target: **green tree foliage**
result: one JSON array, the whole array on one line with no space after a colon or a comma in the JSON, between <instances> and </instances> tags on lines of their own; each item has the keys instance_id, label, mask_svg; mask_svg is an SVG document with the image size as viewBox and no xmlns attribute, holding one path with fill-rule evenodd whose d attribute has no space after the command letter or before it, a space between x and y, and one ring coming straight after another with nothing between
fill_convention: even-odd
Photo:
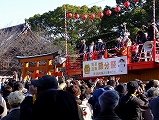
<instances>
[{"instance_id":1,"label":"green tree foliage","mask_svg":"<svg viewBox=\"0 0 159 120\"><path fill-rule=\"evenodd\" d=\"M130 31L131 34L130 37L132 40L133 41L135 40L135 36L137 32L137 31L142 30L142 25L147 25L148 20L152 20L153 18L153 0L145 1L147 0L139 0L139 2L134 2L134 0L129 0L130 4L130 6L128 7L124 6L124 2L126 2L126 0L116 0L117 5L120 6L121 10L119 13L115 12L115 7L111 7L107 6L104 8L104 11L107 11L108 9L112 11L112 14L109 16L105 15L102 20L101 22L102 30L105 31L111 30L113 27L117 29L116 30L122 37L124 30L124 26L122 25L125 21L126 25L126 29ZM156 21L158 21L159 17L159 15L157 14L159 11L159 9L157 9L158 4L159 6L159 1L156 0L156 11L155 9L156 15Z\"/></svg>"},{"instance_id":2,"label":"green tree foliage","mask_svg":"<svg viewBox=\"0 0 159 120\"><path fill-rule=\"evenodd\" d=\"M92 40L96 42L98 38L103 38L104 42L108 42L107 47L112 47L115 43L116 38L123 35L124 29L123 23L126 23L126 27L130 32L131 33L130 37L134 42L137 31L142 30L142 24L147 25L147 21L151 19L153 19L153 0L139 0L139 2L134 2L134 0L129 0L131 6L127 7L124 6L124 2L126 2L126 0L116 0L117 5L121 7L121 11L117 13L117 12L114 11L115 7L105 6L104 10L103 11L101 7L95 6L89 8L86 6L75 6L66 4L61 7L58 7L52 11L47 12L41 15L37 14L27 20L28 22L31 26L32 30L37 31L43 38L48 40L50 41L54 41L53 44L56 45L62 49L62 51L65 51L65 40L67 40L69 49L68 53L73 53L74 49L73 45L79 45L81 39L85 39L87 44L88 45ZM156 23L157 21L159 24L159 14L159 10L157 6L159 6L159 1L156 0ZM65 11L66 9L66 14L68 13L72 13L72 18L65 17ZM99 18L98 13L102 11L104 15L101 20L101 18ZM112 11L111 15L109 16L106 15L106 12L108 9ZM95 18L93 20L89 17L91 13L95 14ZM81 19L84 14L86 14L88 18L85 20ZM77 19L74 18L75 13L78 13L80 17ZM114 42L109 42L109 41L113 41ZM66 23L65 25L65 21L66 19ZM67 37L66 35L67 32Z\"/></svg>"},{"instance_id":3,"label":"green tree foliage","mask_svg":"<svg viewBox=\"0 0 159 120\"><path fill-rule=\"evenodd\" d=\"M27 20L26 21L31 25L31 29L39 33L44 36L48 39L51 40L58 41L58 43L66 40L69 42L67 43L72 45L76 44L76 45L81 42L79 41L82 39L86 39L86 40L89 45L89 38L90 38L96 35L100 34L100 24L101 20L98 16L98 13L102 11L102 8L100 7L94 6L90 8L89 8L86 6L80 6L82 7L65 4L61 7L57 7L54 11L50 11L45 13L41 15L37 14ZM69 18L65 16L65 11L66 9L66 14L69 13L73 14L72 18ZM80 17L77 19L74 18L75 13L79 14ZM85 20L82 19L82 17L85 13L87 15L87 19ZM93 19L90 18L91 13L95 14L95 18ZM69 50L72 49L70 45L67 46L69 46ZM63 43L63 51L65 47L64 48L65 43L64 45ZM65 21L66 19L66 23L65 25ZM67 32L67 36L66 38L66 34ZM67 31L64 30L68 29L67 30ZM69 51L70 52L73 50Z\"/></svg>"}]
</instances>

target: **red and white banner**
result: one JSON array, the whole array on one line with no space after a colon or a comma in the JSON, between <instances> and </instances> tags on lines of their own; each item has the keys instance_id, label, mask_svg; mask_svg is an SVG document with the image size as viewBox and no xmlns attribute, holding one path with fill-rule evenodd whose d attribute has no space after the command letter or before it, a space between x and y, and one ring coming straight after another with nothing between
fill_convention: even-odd
<instances>
[{"instance_id":1,"label":"red and white banner","mask_svg":"<svg viewBox=\"0 0 159 120\"><path fill-rule=\"evenodd\" d=\"M127 56L124 56L120 57L110 58L97 60L87 61L83 61L83 77L87 77L102 76L114 75L127 74Z\"/></svg>"}]
</instances>

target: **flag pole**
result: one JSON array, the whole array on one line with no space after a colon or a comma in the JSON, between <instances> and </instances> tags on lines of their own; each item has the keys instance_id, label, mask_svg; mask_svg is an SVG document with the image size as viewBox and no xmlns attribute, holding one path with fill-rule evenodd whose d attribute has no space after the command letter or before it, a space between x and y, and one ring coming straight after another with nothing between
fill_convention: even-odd
<instances>
[{"instance_id":1,"label":"flag pole","mask_svg":"<svg viewBox=\"0 0 159 120\"><path fill-rule=\"evenodd\" d=\"M153 55L153 60L156 61L156 43L155 30L155 8L156 10L155 3L157 1L153 0L153 22L154 26L153 29L154 37L153 35L154 40L154 44Z\"/></svg>"},{"instance_id":2,"label":"flag pole","mask_svg":"<svg viewBox=\"0 0 159 120\"><path fill-rule=\"evenodd\" d=\"M67 23L66 12L66 8L65 11L65 17L64 21L65 29L65 48L66 54L65 52L66 56L68 52L67 43L68 45L67 40Z\"/></svg>"}]
</instances>

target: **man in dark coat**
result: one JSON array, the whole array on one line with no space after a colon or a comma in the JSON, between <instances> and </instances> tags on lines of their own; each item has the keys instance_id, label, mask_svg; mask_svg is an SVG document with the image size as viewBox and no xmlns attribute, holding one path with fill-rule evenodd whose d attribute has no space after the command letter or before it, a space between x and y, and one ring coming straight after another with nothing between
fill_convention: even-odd
<instances>
[{"instance_id":1,"label":"man in dark coat","mask_svg":"<svg viewBox=\"0 0 159 120\"><path fill-rule=\"evenodd\" d=\"M30 120L32 115L32 110L34 106L34 102L33 95L36 95L36 97L41 94L45 91L52 88L55 89L59 88L58 87L58 83L57 79L53 76L49 75L45 75L43 76L37 80L31 80L31 85L29 86L29 90L27 91L29 91L26 95L25 99L23 101L20 106L20 119L23 120ZM35 86L37 87L34 87ZM35 101L36 103L36 100Z\"/></svg>"},{"instance_id":2,"label":"man in dark coat","mask_svg":"<svg viewBox=\"0 0 159 120\"><path fill-rule=\"evenodd\" d=\"M127 87L128 93L126 95L121 97L119 104L116 110L117 115L123 120L143 120L142 114L147 108L148 110L148 98L143 94L139 91L139 86L137 82L135 81L131 81L127 83Z\"/></svg>"},{"instance_id":3,"label":"man in dark coat","mask_svg":"<svg viewBox=\"0 0 159 120\"><path fill-rule=\"evenodd\" d=\"M30 120L82 120L79 117L78 109L79 109L75 99L74 98L71 94L67 92L62 90L50 89L49 89L40 94L37 98L34 104L34 106L32 110L32 119Z\"/></svg>"},{"instance_id":4,"label":"man in dark coat","mask_svg":"<svg viewBox=\"0 0 159 120\"><path fill-rule=\"evenodd\" d=\"M8 102L9 104L11 109L10 109L8 114L1 119L2 120L20 120L20 105L22 101L23 101L25 97L23 93L19 91L14 91L16 92L11 92L8 97Z\"/></svg>"},{"instance_id":5,"label":"man in dark coat","mask_svg":"<svg viewBox=\"0 0 159 120\"><path fill-rule=\"evenodd\" d=\"M85 43L85 40L81 40L81 44L79 48L80 59L81 58L82 60L85 53L86 55L87 47Z\"/></svg>"},{"instance_id":6,"label":"man in dark coat","mask_svg":"<svg viewBox=\"0 0 159 120\"><path fill-rule=\"evenodd\" d=\"M102 39L98 39L98 41L97 48L96 48L99 53L98 55L98 59L101 59L104 54L105 44L105 42L104 44Z\"/></svg>"},{"instance_id":7,"label":"man in dark coat","mask_svg":"<svg viewBox=\"0 0 159 120\"><path fill-rule=\"evenodd\" d=\"M141 32L143 31L138 31L136 35L136 40L137 38L136 43L139 44L144 44L147 40L145 33Z\"/></svg>"},{"instance_id":8,"label":"man in dark coat","mask_svg":"<svg viewBox=\"0 0 159 120\"><path fill-rule=\"evenodd\" d=\"M144 30L146 30L148 35L147 36L148 41L153 41L155 39L159 39L159 32L157 27L155 23L154 24L152 20L149 20L148 22L148 26L142 25L144 26L142 26ZM155 31L155 36L154 33L154 29ZM154 39L154 37L155 37L155 38Z\"/></svg>"}]
</instances>

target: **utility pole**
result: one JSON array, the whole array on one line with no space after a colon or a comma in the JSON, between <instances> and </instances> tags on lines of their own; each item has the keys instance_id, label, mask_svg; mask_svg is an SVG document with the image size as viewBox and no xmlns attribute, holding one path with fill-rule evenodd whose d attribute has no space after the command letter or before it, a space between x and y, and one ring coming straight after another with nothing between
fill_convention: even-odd
<instances>
[{"instance_id":1,"label":"utility pole","mask_svg":"<svg viewBox=\"0 0 159 120\"><path fill-rule=\"evenodd\" d=\"M65 24L64 22L65 28L65 46L66 48L65 47L66 52L66 56L68 52L67 43L67 23L66 12L66 8L65 10L65 16L64 20Z\"/></svg>"},{"instance_id":2,"label":"utility pole","mask_svg":"<svg viewBox=\"0 0 159 120\"><path fill-rule=\"evenodd\" d=\"M155 30L156 32L155 27L156 23L155 25L156 21L155 23L155 9L156 9L155 5L156 1L154 0L153 1L153 20L154 28L153 26L154 37L153 35L154 41L154 45L153 49L154 47L153 52L153 60L156 61L156 39L155 32L156 34Z\"/></svg>"}]
</instances>

